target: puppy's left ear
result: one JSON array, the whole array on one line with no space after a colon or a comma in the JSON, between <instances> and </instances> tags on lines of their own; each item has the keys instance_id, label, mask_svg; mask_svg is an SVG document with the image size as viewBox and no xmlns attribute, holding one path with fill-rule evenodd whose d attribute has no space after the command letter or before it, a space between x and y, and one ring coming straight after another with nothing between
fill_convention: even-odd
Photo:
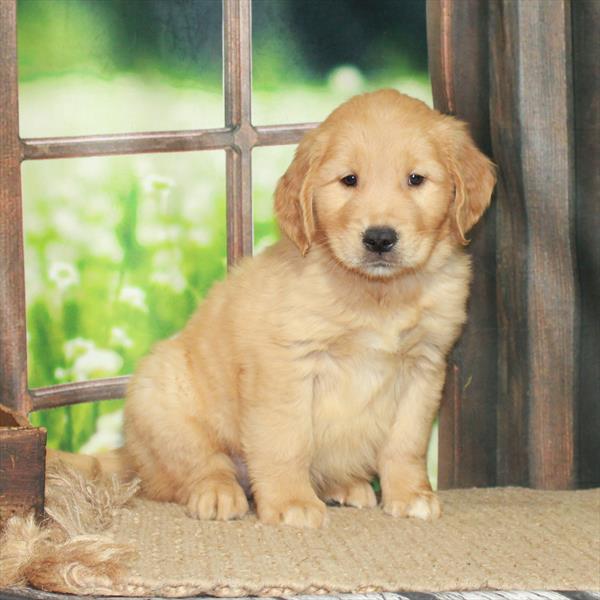
<instances>
[{"instance_id":1,"label":"puppy's left ear","mask_svg":"<svg viewBox=\"0 0 600 600\"><path fill-rule=\"evenodd\" d=\"M290 238L304 256L307 253L313 241L316 229L313 202L312 176L320 157L320 148L319 129L306 133L297 149L293 160L286 172L280 179L276 189L274 206L276 217L282 232Z\"/></svg>"},{"instance_id":2,"label":"puppy's left ear","mask_svg":"<svg viewBox=\"0 0 600 600\"><path fill-rule=\"evenodd\" d=\"M469 134L466 124L452 117L446 117L442 123L445 146L445 152L449 170L454 180L455 193L453 203L451 207L452 227L459 242L465 245L469 242L465 235L479 220L489 205L491 200L492 192L496 182L495 166L477 147Z\"/></svg>"}]
</instances>

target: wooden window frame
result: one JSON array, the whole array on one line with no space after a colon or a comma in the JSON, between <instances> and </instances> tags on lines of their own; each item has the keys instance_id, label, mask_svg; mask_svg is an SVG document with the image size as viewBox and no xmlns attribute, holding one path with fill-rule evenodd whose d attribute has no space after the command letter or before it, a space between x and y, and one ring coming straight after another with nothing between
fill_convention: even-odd
<instances>
[{"instance_id":1,"label":"wooden window frame","mask_svg":"<svg viewBox=\"0 0 600 600\"><path fill-rule=\"evenodd\" d=\"M252 81L252 35L251 0L222 0L225 127L216 129L207 129L22 139L19 135L16 21L16 0L3 0L0 4L0 83L0 104L3 108L0 124L0 157L2 186L0 205L3 217L0 229L0 271L3 275L0 282L0 397L5 405L21 414L37 410L92 401L124 397L129 376L124 376L62 384L30 389L27 384L26 322L20 165L23 161L96 156L212 150L226 150L226 168L227 260L230 266L253 252L252 185L252 151L255 147L292 144L297 143L305 132L315 127L315 123L253 126L251 115Z\"/></svg>"}]
</instances>

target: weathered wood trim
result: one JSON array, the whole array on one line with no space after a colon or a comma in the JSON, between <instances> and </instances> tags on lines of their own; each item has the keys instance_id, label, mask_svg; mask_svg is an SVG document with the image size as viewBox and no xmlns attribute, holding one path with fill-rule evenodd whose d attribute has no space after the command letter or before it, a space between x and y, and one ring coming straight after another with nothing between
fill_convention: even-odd
<instances>
[{"instance_id":1,"label":"weathered wood trim","mask_svg":"<svg viewBox=\"0 0 600 600\"><path fill-rule=\"evenodd\" d=\"M251 151L255 141L255 131L251 124L252 64L251 5L249 0L223 0L223 49L224 73L225 125L237 131L237 144L226 151L227 216L228 264L233 265L243 257L252 255L253 248L252 183Z\"/></svg>"},{"instance_id":2,"label":"weathered wood trim","mask_svg":"<svg viewBox=\"0 0 600 600\"><path fill-rule=\"evenodd\" d=\"M304 134L318 125L317 123L299 123L295 124L248 127L244 132L234 128L225 128L201 130L127 133L100 135L75 136L44 138L31 138L21 139L21 160L40 160L79 157L119 155L150 153L207 151L237 147L245 144L252 147L291 144L298 143Z\"/></svg>"},{"instance_id":3,"label":"weathered wood trim","mask_svg":"<svg viewBox=\"0 0 600 600\"><path fill-rule=\"evenodd\" d=\"M0 217L0 402L22 414L26 414L30 409L30 399L27 393L27 368L25 314L25 296L20 165L20 148L18 114L16 16L16 1L9 0L0 2Z\"/></svg>"},{"instance_id":4,"label":"weathered wood trim","mask_svg":"<svg viewBox=\"0 0 600 600\"><path fill-rule=\"evenodd\" d=\"M497 484L502 485L529 485L528 432L528 399L529 343L527 313L527 222L521 163L520 130L519 120L515 115L518 84L518 61L519 31L516 3L495 1L490 4L490 103L492 139L494 158L499 167L495 198L497 214L497 307L499 347L498 374L497 441Z\"/></svg>"},{"instance_id":5,"label":"weathered wood trim","mask_svg":"<svg viewBox=\"0 0 600 600\"><path fill-rule=\"evenodd\" d=\"M576 385L576 347L578 340L577 290L574 245L574 159L573 152L571 38L570 7L568 0L556 0L549 4L543 0L530 0L519 4L520 20L528 44L521 46L520 115L523 123L523 161L524 189L527 202L529 241L528 303L531 361L529 434L530 480L534 488L573 488L575 481L575 447L574 430Z\"/></svg>"},{"instance_id":6,"label":"weathered wood trim","mask_svg":"<svg viewBox=\"0 0 600 600\"><path fill-rule=\"evenodd\" d=\"M570 4L568 0L513 2L509 0L496 0L492 10L493 55L492 118L494 156L500 167L500 183L498 189L498 268L500 331L501 406L498 445L501 483L521 483L525 474L533 487L563 489L575 485L575 404L577 379L578 295L574 243L574 177L572 109ZM526 455L528 470L523 467Z\"/></svg>"},{"instance_id":7,"label":"weathered wood trim","mask_svg":"<svg viewBox=\"0 0 600 600\"><path fill-rule=\"evenodd\" d=\"M578 437L579 487L593 487L600 486L600 385L600 170L597 165L600 154L600 62L598 58L598 29L600 25L600 3L596 0L578 0L572 3L573 50L574 128L576 183L576 246L580 291L580 323L578 413Z\"/></svg>"},{"instance_id":8,"label":"weathered wood trim","mask_svg":"<svg viewBox=\"0 0 600 600\"><path fill-rule=\"evenodd\" d=\"M33 406L32 411L93 401L124 398L130 378L129 376L117 376L117 377L75 382L50 386L42 388L34 388L30 390Z\"/></svg>"},{"instance_id":9,"label":"weathered wood trim","mask_svg":"<svg viewBox=\"0 0 600 600\"><path fill-rule=\"evenodd\" d=\"M26 416L12 409L0 404L0 428L25 427L29 427L30 424Z\"/></svg>"},{"instance_id":10,"label":"weathered wood trim","mask_svg":"<svg viewBox=\"0 0 600 600\"><path fill-rule=\"evenodd\" d=\"M495 217L493 206L470 234L471 242L469 250L473 260L473 280L469 305L469 319L461 338L451 356L440 416L439 465L438 483L441 488L495 485L497 350L495 272ZM488 91L488 3L475 0L449 1L429 0L427 4L428 38L434 105L441 111L450 113L467 122L478 146L489 155L491 145L489 125Z\"/></svg>"}]
</instances>

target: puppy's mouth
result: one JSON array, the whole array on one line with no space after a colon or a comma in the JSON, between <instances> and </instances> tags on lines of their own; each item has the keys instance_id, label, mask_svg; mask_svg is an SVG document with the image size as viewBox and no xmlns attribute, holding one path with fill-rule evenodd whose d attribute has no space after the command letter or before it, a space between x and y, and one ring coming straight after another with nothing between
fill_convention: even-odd
<instances>
[{"instance_id":1,"label":"puppy's mouth","mask_svg":"<svg viewBox=\"0 0 600 600\"><path fill-rule=\"evenodd\" d=\"M390 276L397 272L399 265L397 260L386 259L380 256L373 257L365 257L362 262L361 269L370 275L381 277Z\"/></svg>"},{"instance_id":2,"label":"puppy's mouth","mask_svg":"<svg viewBox=\"0 0 600 600\"><path fill-rule=\"evenodd\" d=\"M393 268L397 265L393 262L380 260L378 261L366 261L362 264L364 264L365 268L369 269L374 268L378 269L379 268L386 268L388 269Z\"/></svg>"},{"instance_id":3,"label":"puppy's mouth","mask_svg":"<svg viewBox=\"0 0 600 600\"><path fill-rule=\"evenodd\" d=\"M329 248L331 252L339 264L343 265L344 267L369 278L384 279L392 278L404 270L404 261L398 251L380 253L367 251L357 252L354 247L349 251L344 251L343 245L339 250L335 245L330 243Z\"/></svg>"}]
</instances>

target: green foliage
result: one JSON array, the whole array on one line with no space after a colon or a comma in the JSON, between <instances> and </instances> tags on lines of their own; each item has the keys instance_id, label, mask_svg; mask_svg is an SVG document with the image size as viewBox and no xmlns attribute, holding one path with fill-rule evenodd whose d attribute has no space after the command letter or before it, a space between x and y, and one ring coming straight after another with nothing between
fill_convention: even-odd
<instances>
[{"instance_id":1,"label":"green foliage","mask_svg":"<svg viewBox=\"0 0 600 600\"><path fill-rule=\"evenodd\" d=\"M67 73L107 78L123 72L197 82L200 73L203 86L218 89L221 76L221 0L18 0L20 72L23 79L62 75ZM293 82L307 84L320 80L340 64L352 64L374 76L388 79L427 69L425 0L256 0L252 1L255 81L262 89Z\"/></svg>"},{"instance_id":2,"label":"green foliage","mask_svg":"<svg viewBox=\"0 0 600 600\"><path fill-rule=\"evenodd\" d=\"M28 292L29 380L32 387L130 373L139 357L146 352L154 341L171 335L181 327L214 280L223 277L225 270L225 222L222 160L210 155L200 169L188 154L177 161L170 157L141 157L83 159L28 165L24 171L26 278ZM49 445L67 450L78 449L94 433L96 420L103 412L97 403L39 412L32 417L35 423L49 429ZM220 192L205 198L192 188L193 176L172 178L162 175L175 167L212 178ZM140 177L139 172L152 168L159 170ZM198 215L193 210L195 202L199 204Z\"/></svg>"},{"instance_id":3,"label":"green foliage","mask_svg":"<svg viewBox=\"0 0 600 600\"><path fill-rule=\"evenodd\" d=\"M70 0L18 0L19 72L22 81L36 77L85 71L94 73L98 76L106 76L110 66L106 59L112 53L114 36L112 15L105 2L86 2Z\"/></svg>"}]
</instances>

